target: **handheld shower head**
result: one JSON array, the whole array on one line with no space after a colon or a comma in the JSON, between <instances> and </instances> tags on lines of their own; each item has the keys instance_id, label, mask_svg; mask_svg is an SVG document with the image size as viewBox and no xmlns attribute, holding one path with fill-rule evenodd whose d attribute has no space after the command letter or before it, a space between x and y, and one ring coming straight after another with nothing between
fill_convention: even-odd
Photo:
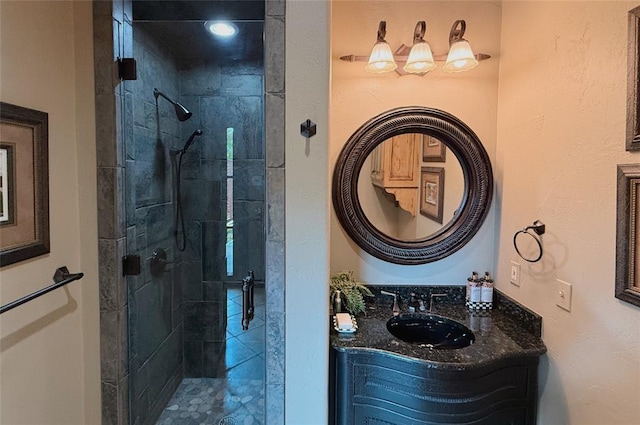
<instances>
[{"instance_id":1,"label":"handheld shower head","mask_svg":"<svg viewBox=\"0 0 640 425\"><path fill-rule=\"evenodd\" d=\"M194 141L195 137L198 136L202 135L202 130L198 129L191 134L191 135L185 144L182 150L182 153L186 153L186 152Z\"/></svg>"},{"instance_id":2,"label":"handheld shower head","mask_svg":"<svg viewBox=\"0 0 640 425\"><path fill-rule=\"evenodd\" d=\"M174 101L165 95L156 88L154 88L154 95L156 99L160 96L167 100L174 106L177 117L180 121L185 121L189 119L192 115L192 113L186 109L183 105L179 103Z\"/></svg>"}]
</instances>

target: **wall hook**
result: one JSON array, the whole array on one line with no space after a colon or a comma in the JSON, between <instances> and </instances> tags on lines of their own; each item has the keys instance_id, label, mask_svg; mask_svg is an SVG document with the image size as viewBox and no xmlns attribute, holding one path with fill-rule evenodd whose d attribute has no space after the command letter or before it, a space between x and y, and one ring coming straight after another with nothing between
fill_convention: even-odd
<instances>
[{"instance_id":1,"label":"wall hook","mask_svg":"<svg viewBox=\"0 0 640 425\"><path fill-rule=\"evenodd\" d=\"M301 135L307 138L313 137L316 133L316 124L314 123L309 119L308 118L305 122L301 123L300 127L300 131Z\"/></svg>"}]
</instances>

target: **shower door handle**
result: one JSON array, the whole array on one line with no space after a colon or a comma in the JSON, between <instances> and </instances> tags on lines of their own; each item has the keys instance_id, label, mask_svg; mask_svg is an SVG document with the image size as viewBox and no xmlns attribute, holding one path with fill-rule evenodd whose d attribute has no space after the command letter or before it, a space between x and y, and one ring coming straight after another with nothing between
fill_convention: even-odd
<instances>
[{"instance_id":1,"label":"shower door handle","mask_svg":"<svg viewBox=\"0 0 640 425\"><path fill-rule=\"evenodd\" d=\"M249 271L246 277L243 278L242 283L242 330L248 330L250 321L254 319L254 275L253 271Z\"/></svg>"}]
</instances>

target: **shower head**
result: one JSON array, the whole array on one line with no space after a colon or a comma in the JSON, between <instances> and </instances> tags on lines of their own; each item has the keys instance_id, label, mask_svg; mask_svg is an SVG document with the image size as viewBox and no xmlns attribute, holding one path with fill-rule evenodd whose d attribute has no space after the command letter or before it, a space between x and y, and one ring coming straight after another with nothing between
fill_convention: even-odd
<instances>
[{"instance_id":1,"label":"shower head","mask_svg":"<svg viewBox=\"0 0 640 425\"><path fill-rule=\"evenodd\" d=\"M182 153L186 153L186 152L193 142L196 136L199 136L203 134L202 130L198 129L191 134L191 135L185 144L182 150Z\"/></svg>"},{"instance_id":2,"label":"shower head","mask_svg":"<svg viewBox=\"0 0 640 425\"><path fill-rule=\"evenodd\" d=\"M185 121L191 117L192 113L186 109L183 105L179 103L174 101L155 88L154 89L154 95L156 99L160 96L164 98L168 101L173 104L177 117L181 121Z\"/></svg>"}]
</instances>

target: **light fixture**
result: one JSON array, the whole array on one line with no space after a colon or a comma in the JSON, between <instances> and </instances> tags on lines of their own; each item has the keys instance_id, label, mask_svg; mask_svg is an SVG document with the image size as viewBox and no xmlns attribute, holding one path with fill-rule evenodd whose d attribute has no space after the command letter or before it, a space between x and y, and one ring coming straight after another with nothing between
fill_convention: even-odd
<instances>
[{"instance_id":1,"label":"light fixture","mask_svg":"<svg viewBox=\"0 0 640 425\"><path fill-rule=\"evenodd\" d=\"M424 39L426 28L426 21L419 21L414 30L413 46L411 49L403 44L393 53L385 39L386 33L386 21L379 22L377 42L369 56L347 55L339 57L341 60L351 62L368 62L365 70L372 73L384 73L394 71L400 75L425 75L436 67L435 61L445 62L442 70L446 72L458 72L470 70L478 65L478 61L488 59L492 56L483 53L473 54L469 42L463 38L466 27L465 20L458 20L453 23L449 36L450 49L448 54L433 54L429 45ZM405 64L400 69L396 63Z\"/></svg>"},{"instance_id":2,"label":"light fixture","mask_svg":"<svg viewBox=\"0 0 640 425\"><path fill-rule=\"evenodd\" d=\"M382 73L394 71L397 67L397 65L393 57L390 47L384 38L386 34L386 21L380 21L377 34L377 41L373 48L369 58L368 63L365 67L365 71L372 73Z\"/></svg>"},{"instance_id":3,"label":"light fixture","mask_svg":"<svg viewBox=\"0 0 640 425\"><path fill-rule=\"evenodd\" d=\"M443 70L445 72L457 72L466 71L474 68L478 65L478 61L475 57L468 41L462 38L466 28L466 24L464 20L456 20L453 25L450 32L449 39L450 49Z\"/></svg>"},{"instance_id":4,"label":"light fixture","mask_svg":"<svg viewBox=\"0 0 640 425\"><path fill-rule=\"evenodd\" d=\"M206 21L204 24L208 31L217 36L225 37L229 37L235 35L238 31L238 27L234 24L230 22L224 21Z\"/></svg>"},{"instance_id":5,"label":"light fixture","mask_svg":"<svg viewBox=\"0 0 640 425\"><path fill-rule=\"evenodd\" d=\"M419 21L416 25L414 32L413 44L406 63L403 68L404 71L408 73L419 74L424 74L436 68L431 49L429 43L424 40L424 36L426 29L426 25L425 21Z\"/></svg>"}]
</instances>

